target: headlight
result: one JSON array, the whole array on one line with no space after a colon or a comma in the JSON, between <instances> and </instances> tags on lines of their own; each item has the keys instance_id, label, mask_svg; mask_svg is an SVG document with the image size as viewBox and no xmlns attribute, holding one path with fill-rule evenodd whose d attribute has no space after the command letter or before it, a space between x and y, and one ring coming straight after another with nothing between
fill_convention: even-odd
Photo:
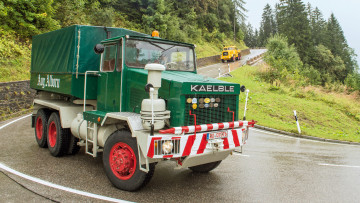
<instances>
[{"instance_id":1,"label":"headlight","mask_svg":"<svg viewBox=\"0 0 360 203\"><path fill-rule=\"evenodd\" d=\"M170 141L165 141L162 145L162 149L164 154L170 154L172 151L173 147L173 143Z\"/></svg>"}]
</instances>

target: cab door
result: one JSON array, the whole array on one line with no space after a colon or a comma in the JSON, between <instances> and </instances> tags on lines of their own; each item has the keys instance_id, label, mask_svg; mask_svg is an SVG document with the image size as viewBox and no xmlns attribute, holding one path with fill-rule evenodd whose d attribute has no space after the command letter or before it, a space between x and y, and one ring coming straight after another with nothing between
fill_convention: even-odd
<instances>
[{"instance_id":1,"label":"cab door","mask_svg":"<svg viewBox=\"0 0 360 203\"><path fill-rule=\"evenodd\" d=\"M121 82L122 60L122 40L119 41L107 44L104 45L104 51L101 56L100 75L98 82L97 103L97 109L101 111L112 112L120 112L120 96Z\"/></svg>"}]
</instances>

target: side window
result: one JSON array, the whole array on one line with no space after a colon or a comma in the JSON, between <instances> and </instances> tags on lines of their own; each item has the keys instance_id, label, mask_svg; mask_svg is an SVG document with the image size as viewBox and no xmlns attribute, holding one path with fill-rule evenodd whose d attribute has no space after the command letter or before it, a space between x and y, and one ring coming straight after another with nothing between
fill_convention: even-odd
<instances>
[{"instance_id":1,"label":"side window","mask_svg":"<svg viewBox=\"0 0 360 203\"><path fill-rule=\"evenodd\" d=\"M117 55L117 65L116 69L119 73L122 69L122 39L118 45L118 46L117 50L118 48Z\"/></svg>"},{"instance_id":2,"label":"side window","mask_svg":"<svg viewBox=\"0 0 360 203\"><path fill-rule=\"evenodd\" d=\"M115 67L116 51L116 46L115 44L113 45L109 45L105 46L105 49L103 54L102 69L103 72L110 72L114 71Z\"/></svg>"}]
</instances>

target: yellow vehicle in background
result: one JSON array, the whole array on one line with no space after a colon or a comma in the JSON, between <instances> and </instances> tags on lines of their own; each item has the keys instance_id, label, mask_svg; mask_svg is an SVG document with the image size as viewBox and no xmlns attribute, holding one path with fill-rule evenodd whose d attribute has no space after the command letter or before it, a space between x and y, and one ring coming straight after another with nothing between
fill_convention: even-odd
<instances>
[{"instance_id":1,"label":"yellow vehicle in background","mask_svg":"<svg viewBox=\"0 0 360 203\"><path fill-rule=\"evenodd\" d=\"M232 61L233 62L237 60L240 60L241 58L241 52L240 48L239 50L234 46L225 46L223 49L221 56L221 59L223 63L228 61Z\"/></svg>"}]
</instances>

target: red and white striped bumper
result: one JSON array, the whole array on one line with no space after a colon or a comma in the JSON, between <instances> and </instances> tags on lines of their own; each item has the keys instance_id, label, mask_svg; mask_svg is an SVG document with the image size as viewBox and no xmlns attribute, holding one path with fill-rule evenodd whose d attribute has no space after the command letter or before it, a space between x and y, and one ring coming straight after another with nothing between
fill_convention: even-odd
<instances>
[{"instance_id":1,"label":"red and white striped bumper","mask_svg":"<svg viewBox=\"0 0 360 203\"><path fill-rule=\"evenodd\" d=\"M202 132L187 134L176 135L172 134L157 134L153 136L149 136L147 146L147 156L150 158L176 158L195 155L202 154L213 153L216 151L220 151L233 150L237 147L244 145L247 139L248 134L247 130L254 125L254 122L250 122L244 121L240 125L234 124L239 128L230 129L218 128L214 126L213 130L221 129L225 129L221 131L227 131L227 138L207 139L208 134L217 132L219 131ZM171 153L165 154L162 149L162 144L168 141L172 143L173 149ZM229 127L229 125L225 124L225 127ZM214 124L209 124L206 126L213 125ZM190 129L192 129L190 125Z\"/></svg>"}]
</instances>

